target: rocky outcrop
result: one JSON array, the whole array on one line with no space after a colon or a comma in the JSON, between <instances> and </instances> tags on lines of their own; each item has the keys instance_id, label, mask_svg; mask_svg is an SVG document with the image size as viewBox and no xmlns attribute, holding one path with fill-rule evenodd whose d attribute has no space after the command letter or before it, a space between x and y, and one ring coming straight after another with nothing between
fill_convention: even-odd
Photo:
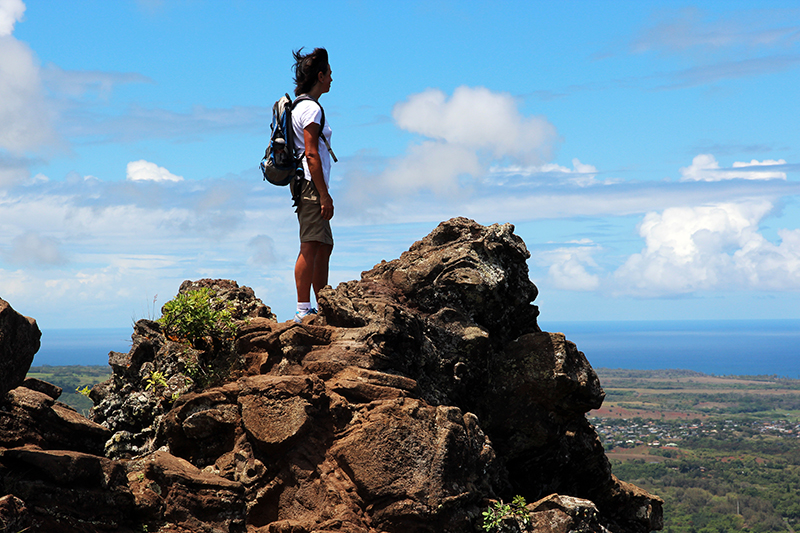
<instances>
[{"instance_id":1,"label":"rocky outcrop","mask_svg":"<svg viewBox=\"0 0 800 533\"><path fill-rule=\"evenodd\" d=\"M254 291L249 287L241 287L233 280L222 280L202 279L197 281L185 280L179 288L179 294L203 288L211 289L218 299L216 306L225 305L235 319L264 318L275 320L276 318L269 307L256 297Z\"/></svg>"},{"instance_id":2,"label":"rocky outcrop","mask_svg":"<svg viewBox=\"0 0 800 533\"><path fill-rule=\"evenodd\" d=\"M34 357L40 346L41 333L34 319L20 315L4 300L0 298L0 397L23 382Z\"/></svg>"},{"instance_id":3,"label":"rocky outcrop","mask_svg":"<svg viewBox=\"0 0 800 533\"><path fill-rule=\"evenodd\" d=\"M24 386L20 386L7 393L0 411L0 446L8 448L30 445L49 450L67 450L102 455L105 443L113 433L106 428L85 418L70 407L57 401L57 395L50 395Z\"/></svg>"},{"instance_id":4,"label":"rocky outcrop","mask_svg":"<svg viewBox=\"0 0 800 533\"><path fill-rule=\"evenodd\" d=\"M445 222L395 260L377 265L358 279L320 293L320 314L301 323L279 323L249 289L221 279L183 283L181 291L210 286L237 310L238 332L230 342L214 339L190 345L162 332L159 322L137 321L129 354L110 353L113 378L93 388L94 417L82 442L77 436L60 439L40 427L60 423L64 435L73 430L55 398L34 382L11 391L2 407L3 426L25 428L0 440L0 493L12 496L0 501L0 518L43 532L57 522L60 531L128 530L301 533L456 532L481 531L481 513L494 500L525 496L530 525L507 518L509 530L645 532L661 528L661 500L615 478L586 412L601 405L605 393L584 355L560 333L543 333L537 325L536 288L527 277L527 249L510 224L484 227L464 218ZM94 515L75 500L86 497L105 503ZM62 492L70 476L76 476L68 494ZM60 503L54 510L43 502L46 497Z\"/></svg>"}]
</instances>

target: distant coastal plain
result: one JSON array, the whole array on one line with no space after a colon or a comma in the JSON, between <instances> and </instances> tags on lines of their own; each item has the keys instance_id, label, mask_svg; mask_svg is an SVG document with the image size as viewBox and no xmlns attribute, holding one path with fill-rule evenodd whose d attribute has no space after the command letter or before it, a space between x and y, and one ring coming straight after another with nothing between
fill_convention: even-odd
<instances>
[{"instance_id":1,"label":"distant coastal plain","mask_svg":"<svg viewBox=\"0 0 800 533\"><path fill-rule=\"evenodd\" d=\"M675 533L715 531L761 533L782 531L797 532L800 521L800 380L767 376L721 377L680 370L614 370L599 368L597 372L606 395L602 408L588 413L588 419L596 428L616 476L645 488L665 500L664 531Z\"/></svg>"}]
</instances>

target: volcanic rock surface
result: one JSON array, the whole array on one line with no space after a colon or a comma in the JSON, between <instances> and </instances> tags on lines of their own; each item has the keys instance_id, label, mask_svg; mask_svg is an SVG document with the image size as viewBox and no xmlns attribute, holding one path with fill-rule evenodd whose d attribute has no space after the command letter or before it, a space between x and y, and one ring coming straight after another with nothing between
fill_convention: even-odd
<instances>
[{"instance_id":1,"label":"volcanic rock surface","mask_svg":"<svg viewBox=\"0 0 800 533\"><path fill-rule=\"evenodd\" d=\"M226 280L184 281L181 292L209 286L230 308L239 328L233 339L209 338L193 345L165 335L158 322L142 320L135 324L130 353L109 353L113 378L93 388L93 421L88 421L57 400L59 391L40 382L8 379L10 390L0 402L0 520L6 528L67 532L118 531L292 533L424 533L483 531L481 513L495 499L524 495L531 518L529 526L506 518L506 531L604 531L642 533L662 528L662 500L615 478L586 412L601 405L604 395L597 376L582 353L560 333L542 332L537 324L536 288L527 276L527 249L510 224L486 226L459 217L443 223L397 259L379 264L356 280L320 292L319 315L307 317L302 324L279 322L250 289ZM30 365L26 349L21 349L16 366ZM0 347L0 357L14 359L15 348Z\"/></svg>"},{"instance_id":2,"label":"volcanic rock surface","mask_svg":"<svg viewBox=\"0 0 800 533\"><path fill-rule=\"evenodd\" d=\"M0 298L0 396L5 395L8 391L21 385L32 363L35 354L40 346L41 333L35 320L17 313L6 301Z\"/></svg>"}]
</instances>

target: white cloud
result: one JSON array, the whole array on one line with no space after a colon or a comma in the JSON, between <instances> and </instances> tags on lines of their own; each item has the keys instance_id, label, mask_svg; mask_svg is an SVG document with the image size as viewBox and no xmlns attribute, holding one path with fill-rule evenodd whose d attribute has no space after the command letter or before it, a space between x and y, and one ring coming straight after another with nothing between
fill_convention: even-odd
<instances>
[{"instance_id":1,"label":"white cloud","mask_svg":"<svg viewBox=\"0 0 800 533\"><path fill-rule=\"evenodd\" d=\"M543 261L550 264L548 271L549 280L555 288L567 290L582 291L592 291L600 287L600 275L590 273L587 269L597 269L597 264L593 258L593 254L599 252L599 246L575 246L573 247L564 247L539 254L538 260ZM581 244L588 244L582 240Z\"/></svg>"},{"instance_id":2,"label":"white cloud","mask_svg":"<svg viewBox=\"0 0 800 533\"><path fill-rule=\"evenodd\" d=\"M515 165L503 167L493 167L489 169L490 173L498 176L513 177L517 176L534 177L554 177L561 181L582 187L592 185L597 183L595 179L598 170L595 166L583 163L577 158L572 158L573 169L552 163L540 165L528 166ZM618 180L613 180L605 183L612 183Z\"/></svg>"},{"instance_id":3,"label":"white cloud","mask_svg":"<svg viewBox=\"0 0 800 533\"><path fill-rule=\"evenodd\" d=\"M800 230L780 230L781 243L776 245L768 241L759 231L759 222L774 208L769 201L757 201L720 204L696 207L669 208L660 213L647 213L639 227L639 233L645 239L646 247L642 252L632 255L614 274L619 292L645 295L676 294L705 290L726 289L755 289L759 290L800 289Z\"/></svg>"},{"instance_id":4,"label":"white cloud","mask_svg":"<svg viewBox=\"0 0 800 533\"><path fill-rule=\"evenodd\" d=\"M461 146L439 142L427 141L421 144L409 147L406 155L391 162L388 169L378 179L384 190L402 194L425 190L441 194L456 194L459 189L458 178L464 175L474 177L482 172L483 168L475 152Z\"/></svg>"},{"instance_id":5,"label":"white cloud","mask_svg":"<svg viewBox=\"0 0 800 533\"><path fill-rule=\"evenodd\" d=\"M796 54L790 55L781 54L772 56L726 61L711 65L694 66L678 71L670 73L664 76L669 82L661 88L674 89L712 84L722 80L731 79L752 78L763 75L794 69L800 64L800 56ZM654 80L663 76L654 76Z\"/></svg>"},{"instance_id":6,"label":"white cloud","mask_svg":"<svg viewBox=\"0 0 800 533\"><path fill-rule=\"evenodd\" d=\"M581 187L555 180L547 182L538 178L527 180L510 176L503 182L497 179L481 183L469 198L462 198L451 207L441 199L423 195L415 198L413 209L383 210L383 221L405 221L409 218L394 218L400 215L418 220L425 214L428 220L440 220L447 216L466 216L481 221L495 221L500 220L517 222L578 217L604 217L643 216L646 212L661 211L670 207L706 205L723 202L739 202L756 198L777 202L782 198L800 194L800 183L792 180L727 180L716 182L694 181L679 182L669 181L652 181L605 183L601 186Z\"/></svg>"},{"instance_id":7,"label":"white cloud","mask_svg":"<svg viewBox=\"0 0 800 533\"><path fill-rule=\"evenodd\" d=\"M0 150L7 150L14 154L20 154L37 149L55 142L55 137L51 124L52 116L42 91L39 65L33 53L27 45L9 36L0 37Z\"/></svg>"},{"instance_id":8,"label":"white cloud","mask_svg":"<svg viewBox=\"0 0 800 533\"><path fill-rule=\"evenodd\" d=\"M731 169L722 169L712 154L700 154L694 158L691 165L680 169L682 177L680 181L719 181L731 179L748 179L755 180L778 179L786 180L786 173L779 170L760 169L757 167L765 167L785 165L786 160L766 160L762 161L752 160L748 162L734 162Z\"/></svg>"},{"instance_id":9,"label":"white cloud","mask_svg":"<svg viewBox=\"0 0 800 533\"><path fill-rule=\"evenodd\" d=\"M796 9L747 9L718 13L692 8L682 8L675 10L662 10L656 18L657 23L643 27L638 38L631 41L630 50L634 53L657 53L671 56L671 60L683 61L685 66L677 70L648 76L642 79L648 82L658 80L662 82L659 89L675 89L714 84L721 81L756 77L795 69L800 63L800 56L796 52L800 27L796 22Z\"/></svg>"},{"instance_id":10,"label":"white cloud","mask_svg":"<svg viewBox=\"0 0 800 533\"><path fill-rule=\"evenodd\" d=\"M160 11L164 8L164 0L136 0L137 6L144 12L150 15L153 15Z\"/></svg>"},{"instance_id":11,"label":"white cloud","mask_svg":"<svg viewBox=\"0 0 800 533\"><path fill-rule=\"evenodd\" d=\"M142 181L165 182L165 181L174 182L183 181L183 177L172 174L166 168L157 166L155 163L148 162L144 160L129 162L127 165L127 170L126 179L130 181Z\"/></svg>"},{"instance_id":12,"label":"white cloud","mask_svg":"<svg viewBox=\"0 0 800 533\"><path fill-rule=\"evenodd\" d=\"M77 176L69 181L40 181L34 186L18 186L0 192L0 294L19 310L51 327L82 327L87 320L99 327L125 326L153 294L174 295L183 280L210 277L232 279L258 290L259 297L269 294L283 302L295 302L293 283L271 286L267 278L279 276L291 279L297 243L296 220L285 191L249 178L169 182L135 181L109 182ZM250 258L271 261L267 271ZM219 191L224 190L230 197L225 199Z\"/></svg>"},{"instance_id":13,"label":"white cloud","mask_svg":"<svg viewBox=\"0 0 800 533\"><path fill-rule=\"evenodd\" d=\"M26 8L25 4L20 0L0 0L0 37L8 36L12 34L16 22L21 20Z\"/></svg>"},{"instance_id":14,"label":"white cloud","mask_svg":"<svg viewBox=\"0 0 800 533\"><path fill-rule=\"evenodd\" d=\"M351 169L345 178L347 203L351 205L363 205L367 202L370 207L361 210L361 214L373 211L386 216L388 206L400 196L409 197L424 192L433 192L440 198L451 202L464 199L481 178L486 177L491 162L524 165L539 165L550 159L559 139L555 127L542 117L528 117L521 114L513 97L504 93L495 93L485 88L458 87L449 99L441 90L431 89L411 96L406 100L395 105L393 115L398 127L428 138L408 147L403 155L386 162L384 170ZM420 214L415 206L415 215Z\"/></svg>"},{"instance_id":15,"label":"white cloud","mask_svg":"<svg viewBox=\"0 0 800 533\"><path fill-rule=\"evenodd\" d=\"M411 96L404 102L398 103L393 110L393 116L398 126L405 130L473 150L487 150L496 158L510 157L528 164L534 164L549 160L558 141L556 128L543 117L526 117L520 114L516 102L511 95L493 92L483 87L474 88L462 86L456 89L450 99L440 90L432 89Z\"/></svg>"}]
</instances>

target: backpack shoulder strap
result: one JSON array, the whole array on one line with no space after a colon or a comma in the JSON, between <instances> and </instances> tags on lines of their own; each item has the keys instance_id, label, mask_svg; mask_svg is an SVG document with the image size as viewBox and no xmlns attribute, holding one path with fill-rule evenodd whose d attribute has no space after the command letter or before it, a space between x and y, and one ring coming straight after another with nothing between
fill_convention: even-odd
<instances>
[{"instance_id":1,"label":"backpack shoulder strap","mask_svg":"<svg viewBox=\"0 0 800 533\"><path fill-rule=\"evenodd\" d=\"M312 101L319 106L322 113L322 117L320 125L320 133L324 127L325 122L325 118L324 109L319 102L308 94L300 94L292 103L292 111L296 105L302 101L306 101L307 100Z\"/></svg>"},{"instance_id":2,"label":"backpack shoulder strap","mask_svg":"<svg viewBox=\"0 0 800 533\"><path fill-rule=\"evenodd\" d=\"M310 100L317 104L320 108L322 115L320 126L320 137L323 141L334 162L339 162L335 155L328 141L323 132L323 130L325 123L325 116L324 109L318 101L314 98L307 94L301 94L293 101L291 106L292 110L300 102L306 100Z\"/></svg>"}]
</instances>

